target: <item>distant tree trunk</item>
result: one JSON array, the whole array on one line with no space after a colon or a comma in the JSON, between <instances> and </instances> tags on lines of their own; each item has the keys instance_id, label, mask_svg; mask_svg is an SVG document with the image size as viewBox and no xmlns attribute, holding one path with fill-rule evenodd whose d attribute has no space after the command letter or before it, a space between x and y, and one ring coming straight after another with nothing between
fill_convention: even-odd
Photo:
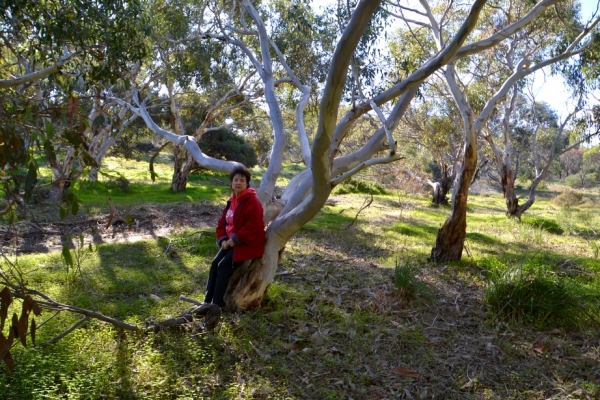
<instances>
[{"instance_id":1,"label":"distant tree trunk","mask_svg":"<svg viewBox=\"0 0 600 400\"><path fill-rule=\"evenodd\" d=\"M72 176L75 171L69 172L74 161L74 149L70 149L67 153L62 163L61 162L59 157L52 150L52 152L46 149L46 153L53 175L53 180L50 189L49 198L51 201L58 202L62 201L65 192L71 184L71 179L73 178L77 179L79 176Z\"/></svg>"},{"instance_id":2,"label":"distant tree trunk","mask_svg":"<svg viewBox=\"0 0 600 400\"><path fill-rule=\"evenodd\" d=\"M455 174L448 175L448 166L445 164L441 164L441 178L439 182L434 182L430 180L422 178L418 176L407 170L404 171L406 175L424 184L426 184L432 187L432 202L436 205L448 204L447 194L452 186L454 180Z\"/></svg>"},{"instance_id":3,"label":"distant tree trunk","mask_svg":"<svg viewBox=\"0 0 600 400\"><path fill-rule=\"evenodd\" d=\"M183 146L179 145L173 146L174 162L174 171L171 184L171 191L176 193L185 191L189 178L191 172L194 165L194 158L187 152Z\"/></svg>"},{"instance_id":4,"label":"distant tree trunk","mask_svg":"<svg viewBox=\"0 0 600 400\"><path fill-rule=\"evenodd\" d=\"M501 177L501 181L503 193L507 210L506 214L509 216L521 218L518 214L519 208L518 199L515 192L514 182L515 182L513 169L506 165L503 165L500 173Z\"/></svg>"},{"instance_id":5,"label":"distant tree trunk","mask_svg":"<svg viewBox=\"0 0 600 400\"><path fill-rule=\"evenodd\" d=\"M441 170L441 179L438 186L437 191L435 187L434 189L433 200L434 204L439 205L444 204L448 204L447 194L450 190L453 184L455 174L448 175L448 165L442 163Z\"/></svg>"}]
</instances>

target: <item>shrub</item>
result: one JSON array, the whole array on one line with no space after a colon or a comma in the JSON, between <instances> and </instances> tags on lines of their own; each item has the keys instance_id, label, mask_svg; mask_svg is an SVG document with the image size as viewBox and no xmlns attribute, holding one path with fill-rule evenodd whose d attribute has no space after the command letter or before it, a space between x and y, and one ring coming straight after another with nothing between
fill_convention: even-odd
<instances>
[{"instance_id":1,"label":"shrub","mask_svg":"<svg viewBox=\"0 0 600 400\"><path fill-rule=\"evenodd\" d=\"M386 190L378 184L374 182L367 182L350 178L343 182L335 188L334 193L337 194L350 194L354 193L373 194L387 194Z\"/></svg>"},{"instance_id":2,"label":"shrub","mask_svg":"<svg viewBox=\"0 0 600 400\"><path fill-rule=\"evenodd\" d=\"M581 182L578 176L576 175L570 175L565 178L565 185L572 188L580 188L581 184Z\"/></svg>"},{"instance_id":3,"label":"shrub","mask_svg":"<svg viewBox=\"0 0 600 400\"><path fill-rule=\"evenodd\" d=\"M553 327L574 328L581 328L592 325L599 326L598 312L600 308L600 296L587 293L583 287L573 283L569 283L550 273L539 269L524 271L520 268L513 268L497 274L492 278L486 292L486 301L497 318L503 320L515 323L530 324L542 329Z\"/></svg>"},{"instance_id":4,"label":"shrub","mask_svg":"<svg viewBox=\"0 0 600 400\"><path fill-rule=\"evenodd\" d=\"M240 162L249 168L256 166L258 161L254 148L241 136L228 129L222 129L214 131L205 132L198 141L198 145L204 153L214 158Z\"/></svg>"},{"instance_id":5,"label":"shrub","mask_svg":"<svg viewBox=\"0 0 600 400\"><path fill-rule=\"evenodd\" d=\"M521 222L530 224L534 228L543 230L553 234L562 235L564 231L555 220L547 218L536 216L524 216Z\"/></svg>"},{"instance_id":6,"label":"shrub","mask_svg":"<svg viewBox=\"0 0 600 400\"><path fill-rule=\"evenodd\" d=\"M565 184L570 187L575 188L579 188L579 189L592 186L594 185L598 177L597 173L589 173L584 176L583 181L579 175L571 175L565 178Z\"/></svg>"},{"instance_id":7,"label":"shrub","mask_svg":"<svg viewBox=\"0 0 600 400\"><path fill-rule=\"evenodd\" d=\"M99 174L109 179L103 185L108 189L117 189L127 193L131 192L131 188L129 180L123 176L117 175L119 176L112 175L105 172L99 171Z\"/></svg>"},{"instance_id":8,"label":"shrub","mask_svg":"<svg viewBox=\"0 0 600 400\"><path fill-rule=\"evenodd\" d=\"M562 193L555 197L552 201L557 205L563 207L569 207L574 206L578 204L582 201L583 195L582 193L573 190L569 188L565 188Z\"/></svg>"}]
</instances>

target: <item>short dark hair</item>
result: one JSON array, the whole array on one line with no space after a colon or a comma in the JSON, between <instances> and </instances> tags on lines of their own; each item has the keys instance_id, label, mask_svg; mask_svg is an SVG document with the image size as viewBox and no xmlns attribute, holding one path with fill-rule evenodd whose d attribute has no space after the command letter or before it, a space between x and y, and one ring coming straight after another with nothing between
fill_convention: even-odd
<instances>
[{"instance_id":1,"label":"short dark hair","mask_svg":"<svg viewBox=\"0 0 600 400\"><path fill-rule=\"evenodd\" d=\"M234 168L229 175L230 179L230 181L234 181L233 180L236 175L241 175L245 177L246 179L246 183L249 185L251 178L251 172L246 167L241 165Z\"/></svg>"}]
</instances>

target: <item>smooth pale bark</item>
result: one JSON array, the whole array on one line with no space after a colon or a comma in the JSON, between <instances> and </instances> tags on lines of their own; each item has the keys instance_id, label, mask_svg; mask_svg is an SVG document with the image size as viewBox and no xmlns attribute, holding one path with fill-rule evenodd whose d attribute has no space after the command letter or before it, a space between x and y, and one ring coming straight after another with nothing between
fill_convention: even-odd
<instances>
[{"instance_id":1,"label":"smooth pale bark","mask_svg":"<svg viewBox=\"0 0 600 400\"><path fill-rule=\"evenodd\" d=\"M233 283L234 288L226 300L230 307L236 309L245 309L259 304L274 276L280 254L288 240L319 211L329 196L331 189L328 150L337 117L337 112L345 83L350 59L372 15L380 4L379 0L363 0L356 6L349 23L336 47L321 102L319 121L317 131L313 145L311 168L313 189L307 198L303 201L291 212L274 220L267 229L267 241L263 258L254 261L249 270L244 273L242 279Z\"/></svg>"},{"instance_id":2,"label":"smooth pale bark","mask_svg":"<svg viewBox=\"0 0 600 400\"><path fill-rule=\"evenodd\" d=\"M444 65L470 55L492 48L532 22L538 16L550 7L563 0L544 0L537 3L527 15L492 35L486 39L463 46L466 36L462 37L459 31L451 43L436 57L425 63L424 67L433 67L440 62ZM330 156L332 160L337 154L340 145L354 123L360 117L371 110L371 102L363 102L347 112L340 120L331 143ZM403 81L376 96L372 100L379 106L399 96L416 83L421 82L433 72L425 68L420 68ZM486 1L482 3L475 2L472 7L471 12L476 17ZM476 22L477 18L471 19L471 13L462 27L470 31L473 27L467 24ZM454 49L454 45L462 46L458 49Z\"/></svg>"},{"instance_id":3,"label":"smooth pale bark","mask_svg":"<svg viewBox=\"0 0 600 400\"><path fill-rule=\"evenodd\" d=\"M298 188L311 186L305 198L299 200L294 196L297 206L289 207L292 198L286 205L282 212L271 224L267 230L267 244L265 254L262 261L252 264L250 271L245 273L242 284L237 284L228 299L232 308L243 308L257 303L273 278L278 258L285 244L294 234L320 210L330 194L332 188L343 174L353 170L357 171L363 166L369 165L373 161L361 157L353 159L359 163L350 167L350 162L338 164L338 170L334 172L336 161L330 157L330 150L336 128L337 114L350 60L357 43L372 15L379 5L379 1L361 1L357 6L347 27L336 48L321 102L318 127L313 145L310 183L302 182ZM475 24L479 12L485 1L478 1L474 5L469 16L449 47L431 62L422 67L400 95L408 90L417 86L428 76L440 67L457 50ZM392 127L403 114L399 111L394 118L388 118L387 126ZM381 128L376 134L382 137L375 141L381 143L387 139L385 129ZM391 158L385 157L376 162L386 162ZM362 149L364 153L369 153L373 149ZM413 92L408 97L412 98Z\"/></svg>"},{"instance_id":4,"label":"smooth pale bark","mask_svg":"<svg viewBox=\"0 0 600 400\"><path fill-rule=\"evenodd\" d=\"M520 219L523 213L527 211L535 201L535 191L540 182L544 179L547 171L554 159L572 146L557 154L555 150L558 143L563 134L566 124L579 110L575 111L569 115L561 126L553 144L545 165L540 166L540 158L536 148L536 140L537 134L534 134L533 149L533 156L536 175L532 184L529 189L529 195L527 201L520 206L514 187L517 176L514 170L512 159L512 150L510 140L510 134L509 119L512 112L518 91L517 82L536 71L569 58L580 53L591 45L593 37L591 33L600 22L600 18L597 18L576 37L563 53L549 58L531 66L530 59L533 55L527 54L521 55L512 74L504 83L501 88L487 103L482 112L489 114L512 87L513 95L504 111L503 130L503 151L499 149L494 142L492 135L488 133L484 137L491 147L500 177L504 197L506 205L507 215ZM476 124L476 129L480 132L487 120L479 118ZM514 53L507 55L507 65L512 66L514 62L511 57ZM588 41L581 46L581 42L587 37Z\"/></svg>"},{"instance_id":5,"label":"smooth pale bark","mask_svg":"<svg viewBox=\"0 0 600 400\"><path fill-rule=\"evenodd\" d=\"M4 89L19 86L25 83L31 82L38 81L52 74L59 73L63 65L68 61L74 56L81 52L75 52L73 53L68 53L64 55L57 61L55 65L48 67L44 69L26 74L16 78L5 80L0 80L0 88Z\"/></svg>"},{"instance_id":6,"label":"smooth pale bark","mask_svg":"<svg viewBox=\"0 0 600 400\"><path fill-rule=\"evenodd\" d=\"M329 196L332 188L344 178L373 163L389 162L393 160L391 156L377 158L376 153L386 147L386 129L380 128L369 142L372 147L365 146L357 152L337 160L330 156L339 107L346 80L350 60L363 33L380 4L380 0L360 0L336 47L321 100L317 131L310 156L310 167L294 183L296 190L286 191L281 201L282 212L269 224L266 233L267 237L264 256L259 260L255 260L231 281L229 295L226 300L231 309L245 309L258 305L268 286L272 282L280 255L289 239L319 211ZM241 48L258 71L264 86L265 99L272 119L275 141L269 168L264 176L258 191L259 198L265 209L269 210L274 201L271 188L280 172L284 138L278 136L284 132L278 103L274 93L274 86L269 49L270 44L264 24L256 11L247 0L239 1L255 23L261 48L261 63L251 50L238 40L223 36L219 38ZM460 47L474 27L485 0L476 0L467 18L449 45L415 72L393 99L405 93L397 105L395 113L382 122L391 130L397 124L421 82L446 63ZM213 170L229 168L231 164L223 164L215 160L208 160L199 150L191 137L182 137L158 127L151 119L139 99L133 97L139 109L130 105L131 110L139 114L154 132L178 144L184 144L200 165L210 163Z\"/></svg>"},{"instance_id":7,"label":"smooth pale bark","mask_svg":"<svg viewBox=\"0 0 600 400\"><path fill-rule=\"evenodd\" d=\"M408 170L405 170L404 173L413 179L419 182L427 185L432 188L432 203L436 205L444 205L448 204L447 194L450 190L454 181L455 174L448 174L448 166L445 164L441 164L441 175L440 180L435 182L428 179L424 179L415 174Z\"/></svg>"},{"instance_id":8,"label":"smooth pale bark","mask_svg":"<svg viewBox=\"0 0 600 400\"><path fill-rule=\"evenodd\" d=\"M460 90L456 81L453 64L449 64L445 72L446 80L461 113L465 128L465 147L461 169L454 193L451 214L439 231L430 258L433 262L444 262L460 260L466 234L466 212L469 186L477 167L477 138L482 130L495 107L504 99L510 89L522 78L544 67L566 59L581 52L591 41L582 46L577 46L600 21L597 19L579 35L567 48L562 54L540 62L530 68L529 55L523 56L517 64L511 76L507 79L499 90L487 101L476 120L466 95ZM425 0L421 0L426 9L438 47L441 46L441 33ZM514 191L514 179L507 173L506 178L507 184L512 182ZM514 195L509 192L509 196Z\"/></svg>"}]
</instances>

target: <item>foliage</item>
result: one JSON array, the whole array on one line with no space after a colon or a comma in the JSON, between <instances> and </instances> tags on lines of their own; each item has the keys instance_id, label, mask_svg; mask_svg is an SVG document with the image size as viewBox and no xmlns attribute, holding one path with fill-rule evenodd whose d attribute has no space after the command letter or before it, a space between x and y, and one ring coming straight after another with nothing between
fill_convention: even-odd
<instances>
[{"instance_id":1,"label":"foliage","mask_svg":"<svg viewBox=\"0 0 600 400\"><path fill-rule=\"evenodd\" d=\"M558 327L569 328L580 328L592 325L598 326L600 322L598 315L600 308L600 296L590 293L583 287L577 283L560 280L556 275L539 268L533 268L524 270L523 265L507 269L492 277L486 293L486 301L497 319L523 324L530 324L543 329Z\"/></svg>"},{"instance_id":2,"label":"foliage","mask_svg":"<svg viewBox=\"0 0 600 400\"><path fill-rule=\"evenodd\" d=\"M240 162L249 168L256 166L258 162L254 148L241 136L227 129L218 130L206 132L197 143L203 152L214 158Z\"/></svg>"},{"instance_id":3,"label":"foliage","mask_svg":"<svg viewBox=\"0 0 600 400\"><path fill-rule=\"evenodd\" d=\"M91 319L53 346L11 350L16 366L12 374L0 366L0 398L246 398L250 397L279 398L367 398L374 392L393 398L396 385L403 384L415 399L427 388L429 396L460 398L493 393L496 397L550 397L557 386L539 382L539 375L558 374L569 394L586 382L589 393L600 393L598 385L589 382L589 375L598 380L597 357L589 354L589 345L597 340L597 333L584 330L568 335L558 326L540 333L523 323L516 329L491 321L483 312L486 279L510 265L523 264L523 269L543 265L552 270L554 279L567 285L572 281L598 292L600 264L582 236L547 229L558 216L546 197L539 198L534 223L544 231L544 241L530 241L532 217L526 217L521 225L497 212L504 202L500 194L470 195L468 247L479 268L468 262L439 266L427 264L425 260L446 211L430 207L427 197L407 195L376 195L373 205L360 214L350 233L346 227L363 201L364 195L342 195L338 205L325 207L287 246L276 275L259 310L227 315L212 334L195 331L124 334L106 324ZM80 264L85 278L71 285L59 251L18 256L27 282L69 304L85 308L97 308L101 313L141 325L147 320L160 320L189 307L178 299L180 294L201 300L215 246L212 228L196 225L159 237L155 234L135 243L110 243L111 232L97 231L106 242ZM209 226L218 216L215 210L227 199L226 187L197 181L190 184L189 198L168 192L169 176L149 184L145 163L108 158L106 166L113 176L118 172L131 181L132 192L112 197L121 212L134 208L152 218L160 209L181 228L190 215L208 210ZM403 276L429 289L407 305L394 284L396 266L412 272ZM85 198L88 218L100 219L107 214L105 177L101 175L94 192ZM36 331L36 343L47 341L78 321L61 313ZM469 382L465 372L474 358L486 361L485 377L469 389L459 389ZM409 378L389 373L399 364L429 376L417 388ZM581 209L569 218L597 225L597 209ZM159 175L169 175L170 164L157 163ZM293 176L300 166L284 166L286 176ZM535 350L541 337L550 349ZM204 173L203 181L224 175ZM565 363L547 363L551 357L562 359ZM534 261L536 251L546 255ZM347 365L369 366L357 370ZM78 182L72 189L82 193ZM147 202L169 202L166 206ZM306 374L306 365L315 369ZM493 364L501 356L502 364ZM482 345L465 346L464 342Z\"/></svg>"},{"instance_id":4,"label":"foliage","mask_svg":"<svg viewBox=\"0 0 600 400\"><path fill-rule=\"evenodd\" d=\"M149 31L143 4L138 1L105 0L99 1L80 0L64 1L49 0L42 2L18 1L0 1L0 30L4 43L1 52L1 77L4 89L0 95L0 131L2 135L0 150L0 163L7 197L24 195L27 200L36 182L37 164L33 156L34 152L44 152L53 158L65 145L70 146L85 165L95 164L81 133L93 122L81 117L91 108L89 98L98 93L99 88L126 77L129 66L149 54L145 39ZM60 66L57 61L64 57L66 61ZM37 78L30 77L36 73L42 74ZM19 82L15 77L24 79Z\"/></svg>"},{"instance_id":5,"label":"foliage","mask_svg":"<svg viewBox=\"0 0 600 400\"><path fill-rule=\"evenodd\" d=\"M42 311L38 304L29 296L23 297L22 306L20 317L14 312L10 324L7 324L9 311L13 302L11 291L8 287L4 287L0 294L0 361L3 361L12 371L15 367L14 361L10 352L15 340L19 340L23 346L27 346L27 339L28 329L30 332L32 345L35 345L36 331L37 327L35 319L31 317L31 326L29 322L30 315L33 311L34 316L40 316ZM3 332L5 325L9 331L8 337L5 337ZM0 273L4 276L4 271Z\"/></svg>"},{"instance_id":6,"label":"foliage","mask_svg":"<svg viewBox=\"0 0 600 400\"><path fill-rule=\"evenodd\" d=\"M360 194L358 193L367 194L387 194L387 190L375 182L367 182L363 180L359 179L350 178L342 183L336 187L333 193L336 194Z\"/></svg>"},{"instance_id":7,"label":"foliage","mask_svg":"<svg viewBox=\"0 0 600 400\"><path fill-rule=\"evenodd\" d=\"M73 237L72 232L68 234L62 248L61 255L66 268L65 267L67 275L71 275L71 280L74 282L78 274L80 279L83 279L82 267L89 257L94 251L94 247L90 242L86 247L83 232L81 232L76 237L76 241L72 249L69 248L69 243L72 242Z\"/></svg>"}]
</instances>

